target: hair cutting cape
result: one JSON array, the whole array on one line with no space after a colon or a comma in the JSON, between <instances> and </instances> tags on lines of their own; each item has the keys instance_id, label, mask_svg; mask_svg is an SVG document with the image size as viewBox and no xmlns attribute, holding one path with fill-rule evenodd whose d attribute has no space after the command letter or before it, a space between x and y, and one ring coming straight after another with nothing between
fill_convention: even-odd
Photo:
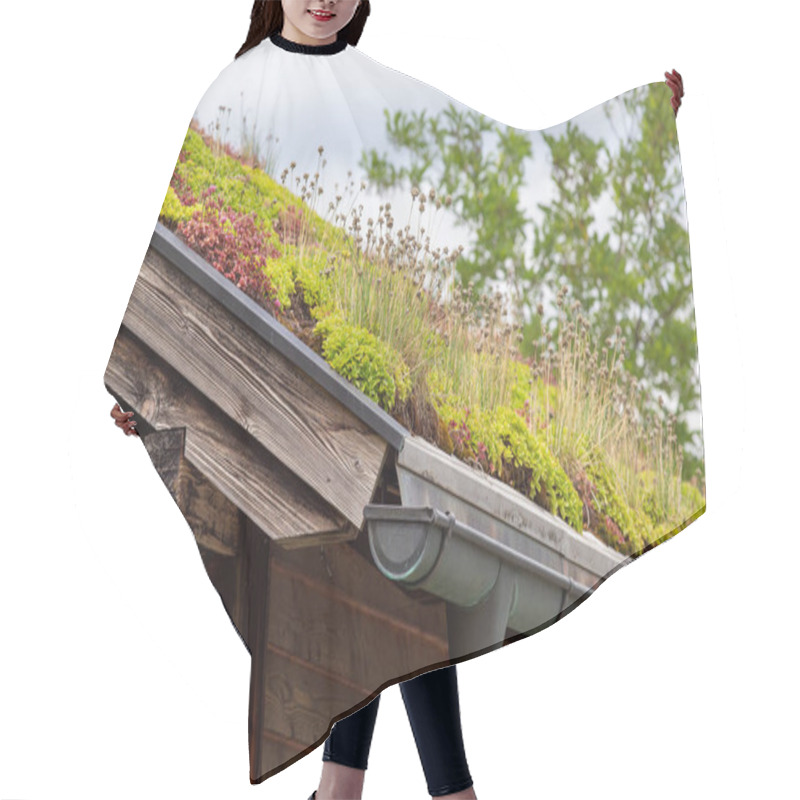
<instances>
[{"instance_id":1,"label":"hair cutting cape","mask_svg":"<svg viewBox=\"0 0 800 800\"><path fill-rule=\"evenodd\" d=\"M382 65L348 44L300 46L274 35L226 66L201 99L191 121L104 376L105 386L138 421L142 444L194 533L206 571L252 660L249 717L250 781L258 784L322 744L335 721L358 710L389 685L493 650L540 631L574 609L616 570L682 530L706 510L698 363L684 194L670 89L662 82L641 86L554 127L534 132L504 125L418 80Z\"/></svg>"}]
</instances>

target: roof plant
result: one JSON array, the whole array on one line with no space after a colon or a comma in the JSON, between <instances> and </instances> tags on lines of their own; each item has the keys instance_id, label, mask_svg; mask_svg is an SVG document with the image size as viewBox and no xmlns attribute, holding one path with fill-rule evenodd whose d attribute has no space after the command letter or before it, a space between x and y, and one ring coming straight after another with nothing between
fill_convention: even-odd
<instances>
[{"instance_id":1,"label":"roof plant","mask_svg":"<svg viewBox=\"0 0 800 800\"><path fill-rule=\"evenodd\" d=\"M674 418L651 410L637 381L624 370L625 338L617 334L598 344L577 300L567 303L568 287L556 287L559 336L544 333L539 340L525 342L534 355L522 356L522 325L507 322L502 298L460 281L454 266L464 250L433 247L421 224L452 203L452 197L414 187L410 190L418 226L398 229L388 202L381 205L378 219L362 219L362 207L337 195L322 214L320 171L295 175L292 162L276 180L259 164L220 144L193 123L187 133L158 219L324 358L336 371L413 432L473 466L505 482L579 531L588 531L621 553L637 555L678 532L700 513L705 500L698 484L681 478L683 452L676 440ZM325 169L324 148L319 147L319 169Z\"/></svg>"}]
</instances>

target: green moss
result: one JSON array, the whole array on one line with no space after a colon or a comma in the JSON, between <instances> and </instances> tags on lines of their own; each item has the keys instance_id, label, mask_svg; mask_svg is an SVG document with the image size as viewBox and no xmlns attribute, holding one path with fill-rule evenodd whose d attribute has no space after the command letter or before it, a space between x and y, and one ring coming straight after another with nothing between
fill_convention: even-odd
<instances>
[{"instance_id":1,"label":"green moss","mask_svg":"<svg viewBox=\"0 0 800 800\"><path fill-rule=\"evenodd\" d=\"M481 442L485 447L491 474L500 475L506 469L525 475L527 470L530 476L530 487L523 486L519 481L510 483L518 490L525 490L531 499L537 499L553 514L561 518L577 530L582 531L582 502L568 476L548 448L542 436L532 433L523 418L511 408L502 406L489 413L474 408L468 412L452 402L441 402L436 409L447 425L454 421L457 429L463 424L468 430L469 437L462 440L466 457L479 458Z\"/></svg>"},{"instance_id":2,"label":"green moss","mask_svg":"<svg viewBox=\"0 0 800 800\"><path fill-rule=\"evenodd\" d=\"M284 257L268 260L264 271L269 277L273 287L276 291L276 297L280 302L283 309L291 307L291 296L297 292L295 281L294 271L290 259Z\"/></svg>"},{"instance_id":3,"label":"green moss","mask_svg":"<svg viewBox=\"0 0 800 800\"><path fill-rule=\"evenodd\" d=\"M512 382L511 391L511 407L515 409L521 409L530 398L533 382L533 376L530 368L526 363L514 360L510 365L511 378Z\"/></svg>"},{"instance_id":4,"label":"green moss","mask_svg":"<svg viewBox=\"0 0 800 800\"><path fill-rule=\"evenodd\" d=\"M646 514L655 527L667 522L669 515L669 509L664 501L663 495L657 491L656 474L654 470L648 469L639 472L637 476L642 511Z\"/></svg>"},{"instance_id":5,"label":"green moss","mask_svg":"<svg viewBox=\"0 0 800 800\"><path fill-rule=\"evenodd\" d=\"M451 376L434 363L429 368L426 375L426 382L429 394L429 399L439 415L445 422L449 422L447 415L447 409L457 405L459 401L457 394L453 391L453 382ZM436 341L429 340L427 347L432 350L436 347ZM438 337L442 345L444 345L442 338Z\"/></svg>"},{"instance_id":6,"label":"green moss","mask_svg":"<svg viewBox=\"0 0 800 800\"><path fill-rule=\"evenodd\" d=\"M582 531L582 503L568 476L547 446L543 436L532 433L524 419L512 409L505 407L499 407L492 416L492 424L496 433L496 440L501 443L503 457L513 464L532 469L530 497L532 498L544 491L549 501L549 509L553 514L562 518L578 531Z\"/></svg>"},{"instance_id":7,"label":"green moss","mask_svg":"<svg viewBox=\"0 0 800 800\"><path fill-rule=\"evenodd\" d=\"M698 512L705 507L705 500L701 492L689 482L683 481L681 485L681 500L680 509L672 509L671 516L656 524L652 536L652 542L667 541L685 528L690 521L698 516Z\"/></svg>"},{"instance_id":8,"label":"green moss","mask_svg":"<svg viewBox=\"0 0 800 800\"><path fill-rule=\"evenodd\" d=\"M468 414L463 408L448 376L435 366L430 369L427 378L434 406L449 430L451 421L459 428L464 423L469 431L469 439L463 443L467 457L479 459L480 442L485 445L490 473L501 475L504 462L514 470L530 470L530 486L514 486L526 491L531 499L538 498L551 513L561 518L577 530L582 531L582 502L569 477L550 450L543 436L530 430L525 420L517 411L523 409L535 384L529 367L525 362L514 361L510 365L512 373L511 406L500 406L489 414L474 408Z\"/></svg>"},{"instance_id":9,"label":"green moss","mask_svg":"<svg viewBox=\"0 0 800 800\"><path fill-rule=\"evenodd\" d=\"M329 280L323 275L323 267L316 258L299 259L295 260L296 284L298 289L302 288L306 304L313 309L317 308L325 312L315 315L319 320L332 311L332 298Z\"/></svg>"},{"instance_id":10,"label":"green moss","mask_svg":"<svg viewBox=\"0 0 800 800\"><path fill-rule=\"evenodd\" d=\"M699 489L686 481L681 482L681 512L682 516L687 517L695 513L701 508L705 506L706 501Z\"/></svg>"},{"instance_id":11,"label":"green moss","mask_svg":"<svg viewBox=\"0 0 800 800\"><path fill-rule=\"evenodd\" d=\"M171 228L175 228L179 222L190 220L195 210L200 209L199 204L187 206L182 205L172 186L169 186L159 216Z\"/></svg>"},{"instance_id":12,"label":"green moss","mask_svg":"<svg viewBox=\"0 0 800 800\"><path fill-rule=\"evenodd\" d=\"M266 232L275 232L275 221L283 214L293 215L291 208L301 206L305 225L313 238L318 238L324 234L327 223L305 205L288 189L259 168L251 167L224 153L216 156L197 131L190 127L185 137L182 153L186 158L176 164L176 173L185 181L198 200L212 185L225 199L225 203L229 204L242 214L252 214Z\"/></svg>"},{"instance_id":13,"label":"green moss","mask_svg":"<svg viewBox=\"0 0 800 800\"><path fill-rule=\"evenodd\" d=\"M341 313L333 313L318 322L314 330L323 337L323 354L326 360L335 371L352 383L385 410L389 410L398 402L405 402L410 394L412 386L408 367L400 356L395 351L364 328L347 322Z\"/></svg>"},{"instance_id":14,"label":"green moss","mask_svg":"<svg viewBox=\"0 0 800 800\"><path fill-rule=\"evenodd\" d=\"M595 448L590 454L585 466L587 475L594 485L593 503L599 519L597 533L609 546L628 554L639 553L653 538L653 526L644 511L632 508L625 499L618 480L604 453Z\"/></svg>"},{"instance_id":15,"label":"green moss","mask_svg":"<svg viewBox=\"0 0 800 800\"><path fill-rule=\"evenodd\" d=\"M682 481L680 487L681 499L679 508L658 493L656 483L656 473L652 470L644 470L639 473L638 477L641 493L641 509L647 516L651 524L651 529L648 543L656 542L670 538L684 528L682 523L706 504L703 496L697 488L688 482Z\"/></svg>"}]
</instances>

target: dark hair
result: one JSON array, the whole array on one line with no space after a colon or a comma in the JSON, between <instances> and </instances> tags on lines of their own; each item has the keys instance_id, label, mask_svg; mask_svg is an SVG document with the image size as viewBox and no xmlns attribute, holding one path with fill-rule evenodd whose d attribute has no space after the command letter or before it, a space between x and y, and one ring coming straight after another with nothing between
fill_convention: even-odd
<instances>
[{"instance_id":1,"label":"dark hair","mask_svg":"<svg viewBox=\"0 0 800 800\"><path fill-rule=\"evenodd\" d=\"M283 9L280 0L255 0L251 13L251 21L248 34L244 43L236 54L236 59L275 33L279 33L283 30L284 18ZM370 12L370 0L361 0L352 19L337 33L337 40L345 39L352 47L357 45Z\"/></svg>"}]
</instances>

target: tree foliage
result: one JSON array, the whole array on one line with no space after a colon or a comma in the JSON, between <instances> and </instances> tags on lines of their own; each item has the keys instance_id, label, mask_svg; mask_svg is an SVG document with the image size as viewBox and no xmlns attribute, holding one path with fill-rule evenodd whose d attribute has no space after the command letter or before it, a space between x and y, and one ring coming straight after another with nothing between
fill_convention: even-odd
<instances>
[{"instance_id":1,"label":"tree foliage","mask_svg":"<svg viewBox=\"0 0 800 800\"><path fill-rule=\"evenodd\" d=\"M521 192L532 191L525 183L525 164L535 156L530 132L501 125L474 110L459 111L452 103L436 117L422 113L386 112L388 138L400 158L394 162L373 150L364 152L361 164L376 187L420 186L426 180L453 198L452 210L473 235L473 246L464 252L455 266L463 286L473 280L475 293L484 291L492 281L510 287L516 319L525 321L523 353L529 354L545 328L557 335L553 301L560 286L568 285L572 299L579 299L597 342L618 335L626 337L626 369L656 396L661 395L678 417L677 439L687 447L685 475L701 465L685 415L699 405L699 385L689 249L676 129L666 84L655 83L623 94L603 107L615 137L595 139L570 120L559 133L542 132L551 168L550 201L539 203L536 221L526 214ZM535 313L539 302L547 309L543 318Z\"/></svg>"}]
</instances>

